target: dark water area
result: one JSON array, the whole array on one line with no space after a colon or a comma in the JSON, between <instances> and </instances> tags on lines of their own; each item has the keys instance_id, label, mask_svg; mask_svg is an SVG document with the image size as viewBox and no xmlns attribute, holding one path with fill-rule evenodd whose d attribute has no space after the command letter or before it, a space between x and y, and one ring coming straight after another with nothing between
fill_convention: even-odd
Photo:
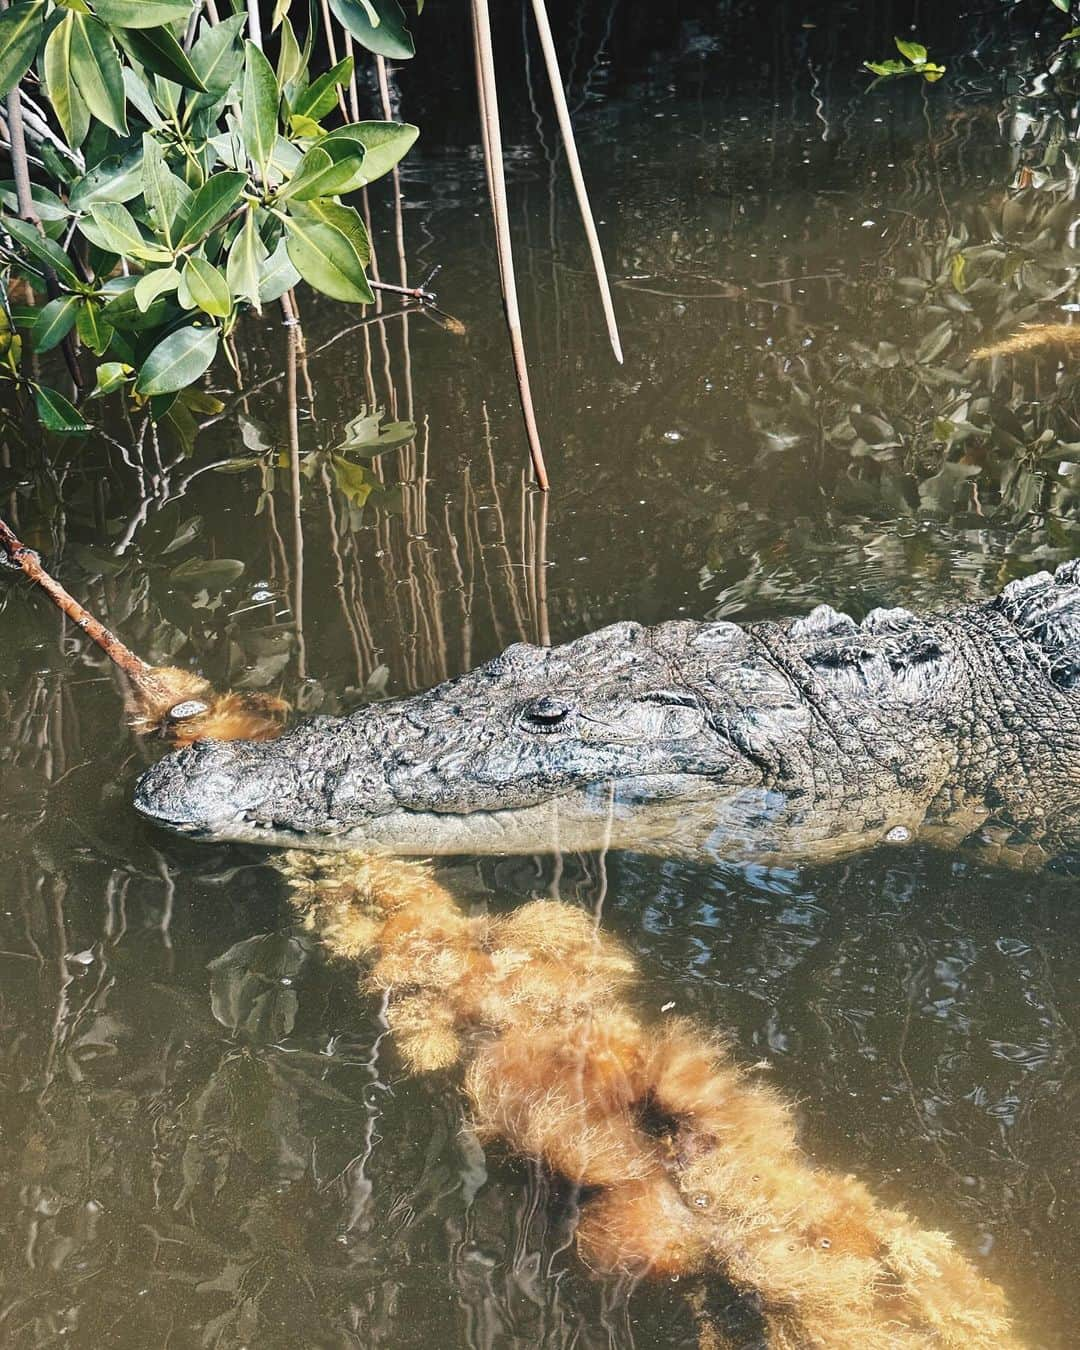
<instances>
[{"instance_id":1,"label":"dark water area","mask_svg":"<svg viewBox=\"0 0 1080 1350\"><path fill-rule=\"evenodd\" d=\"M394 77L398 112L424 131L402 174L408 278L440 265L439 302L467 326L463 337L416 313L340 334L358 316L309 298L302 311L308 358L289 372L287 335L271 311L239 331L244 389L215 367L194 443L143 434L114 408L100 436L49 441L9 422L0 454L0 508L73 591L150 660L194 666L219 684L280 691L303 711L333 712L430 686L520 640L560 642L615 619L782 617L824 600L859 617L878 604L930 609L991 595L1008 581L1080 554L1080 441L1074 367L1054 354L988 365L968 353L1025 322L1064 322L1080 308L1076 133L1067 97L1034 76L1051 45L1023 8L966 15L917 7L587 3L554 11L627 356L612 360L533 44L523 64L519 6L499 7L511 207L534 394L555 491L545 500L531 487L501 318L463 14L429 5L414 66ZM374 1001L293 922L281 879L258 849L167 840L131 812L134 777L157 752L127 732L117 680L98 652L16 579L0 579L0 1346L681 1347L696 1341L678 1286L592 1279L573 1254L574 1203L541 1169L475 1142L453 1074L407 1078ZM731 1036L734 1054L795 1099L807 1153L955 1237L981 1271L1006 1287L1030 1346L1076 1344L1080 933L1074 880L1049 871L1010 871L918 843L819 866L744 868L630 855L454 859L443 870L459 894L497 911L548 893L594 910L641 964L646 1010L669 1006ZM883 56L912 27L951 72L933 88L910 81L866 93L858 62ZM375 457L352 422L365 407L416 425L416 438ZM399 277L392 203L384 189L371 200L382 277Z\"/></svg>"}]
</instances>

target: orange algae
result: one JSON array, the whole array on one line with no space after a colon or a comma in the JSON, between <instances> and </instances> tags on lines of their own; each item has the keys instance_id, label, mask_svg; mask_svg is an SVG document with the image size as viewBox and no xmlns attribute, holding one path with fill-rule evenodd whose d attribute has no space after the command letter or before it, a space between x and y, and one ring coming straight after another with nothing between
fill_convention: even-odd
<instances>
[{"instance_id":1,"label":"orange algae","mask_svg":"<svg viewBox=\"0 0 1080 1350\"><path fill-rule=\"evenodd\" d=\"M798 1148L791 1104L736 1065L723 1041L680 1019L658 1027L644 1025L625 999L635 964L582 910L560 902L537 901L504 918L469 917L422 864L360 854L321 856L291 853L282 860L302 920L339 956L369 961L364 988L384 994L388 1022L410 1073L462 1066L476 1132L588 1188L577 1235L580 1255L596 1272L623 1271L637 1276L710 1278L756 1300L773 1350L886 1350L892 1347L1003 1350L1016 1348L1004 1293L980 1275L943 1234L921 1229L906 1213L880 1205L859 1180L813 1166ZM688 1291L704 1350L724 1343L700 1289Z\"/></svg>"},{"instance_id":2,"label":"orange algae","mask_svg":"<svg viewBox=\"0 0 1080 1350\"><path fill-rule=\"evenodd\" d=\"M226 740L266 740L276 738L284 728L290 705L282 699L265 693L233 690L220 694L201 676L194 672L175 667L153 667L147 672L151 679L144 684L130 684L127 698L129 723L138 735L157 735L175 745L186 745L201 739Z\"/></svg>"}]
</instances>

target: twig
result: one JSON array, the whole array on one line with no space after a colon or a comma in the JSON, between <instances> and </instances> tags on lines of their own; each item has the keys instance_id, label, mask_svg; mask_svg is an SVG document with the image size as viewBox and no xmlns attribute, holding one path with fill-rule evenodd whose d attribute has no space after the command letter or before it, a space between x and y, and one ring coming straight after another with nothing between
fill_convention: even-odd
<instances>
[{"instance_id":1,"label":"twig","mask_svg":"<svg viewBox=\"0 0 1080 1350\"><path fill-rule=\"evenodd\" d=\"M35 584L129 677L139 690L163 702L169 698L168 692L152 673L151 668L93 616L44 569L37 554L21 542L7 524L0 518L0 546L12 565L20 569Z\"/></svg>"},{"instance_id":2,"label":"twig","mask_svg":"<svg viewBox=\"0 0 1080 1350\"><path fill-rule=\"evenodd\" d=\"M411 287L378 281L368 281L373 290L381 290L416 299L424 303L434 304L438 298L436 293L422 287Z\"/></svg>"},{"instance_id":3,"label":"twig","mask_svg":"<svg viewBox=\"0 0 1080 1350\"><path fill-rule=\"evenodd\" d=\"M517 382L533 468L539 487L545 492L550 487L535 417L521 327L509 225L489 9L487 0L472 0L473 35L476 60L478 89L492 208L498 244L498 257L505 312Z\"/></svg>"},{"instance_id":4,"label":"twig","mask_svg":"<svg viewBox=\"0 0 1080 1350\"><path fill-rule=\"evenodd\" d=\"M545 0L532 0L532 6L560 130L567 156L568 165L590 251L610 340L617 362L623 363L623 353L606 269L578 153L571 119L549 21Z\"/></svg>"}]
</instances>

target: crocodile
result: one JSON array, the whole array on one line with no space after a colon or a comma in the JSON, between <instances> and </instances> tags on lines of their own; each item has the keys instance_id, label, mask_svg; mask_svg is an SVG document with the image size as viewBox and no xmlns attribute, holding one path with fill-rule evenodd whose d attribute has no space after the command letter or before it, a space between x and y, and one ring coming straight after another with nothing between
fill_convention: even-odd
<instances>
[{"instance_id":1,"label":"crocodile","mask_svg":"<svg viewBox=\"0 0 1080 1350\"><path fill-rule=\"evenodd\" d=\"M152 822L193 838L328 850L375 848L401 854L524 853L609 847L740 860L826 860L879 844L968 839L1018 859L1067 857L1080 847L1080 560L1014 582L991 600L920 618L905 608L874 609L860 623L824 603L798 619L741 626L725 621L620 622L553 648L517 643L486 664L416 696L371 704L342 718L314 717L271 742L200 742L158 760L137 782L135 808Z\"/></svg>"}]
</instances>

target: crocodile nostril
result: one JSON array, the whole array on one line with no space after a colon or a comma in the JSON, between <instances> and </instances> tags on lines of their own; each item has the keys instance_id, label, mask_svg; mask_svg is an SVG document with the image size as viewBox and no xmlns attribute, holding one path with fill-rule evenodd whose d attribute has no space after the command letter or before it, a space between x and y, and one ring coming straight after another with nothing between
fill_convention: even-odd
<instances>
[{"instance_id":1,"label":"crocodile nostril","mask_svg":"<svg viewBox=\"0 0 1080 1350\"><path fill-rule=\"evenodd\" d=\"M569 719L574 710L571 705L553 696L545 695L528 702L523 711L524 720L534 728L540 730L550 730L558 728Z\"/></svg>"}]
</instances>

